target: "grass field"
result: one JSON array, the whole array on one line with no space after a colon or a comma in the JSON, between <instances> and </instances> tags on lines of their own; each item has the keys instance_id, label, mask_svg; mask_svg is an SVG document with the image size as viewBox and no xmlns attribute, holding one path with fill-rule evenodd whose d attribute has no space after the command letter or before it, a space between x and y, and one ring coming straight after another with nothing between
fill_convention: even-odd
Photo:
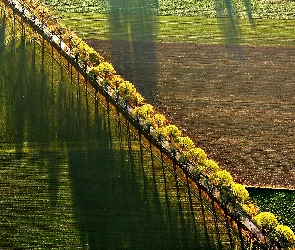
<instances>
[{"instance_id":1,"label":"grass field","mask_svg":"<svg viewBox=\"0 0 295 250\"><path fill-rule=\"evenodd\" d=\"M155 41L160 42L184 42L214 44L224 44L224 38L217 18L182 17L180 16L158 16L157 25L155 31ZM295 33L294 28L295 24L295 20L256 19L255 22L256 26L252 27L247 19L241 19L237 22L239 26L241 39L240 41L242 45L263 45L290 46L294 45L295 37ZM79 13L59 13L58 15L62 18L62 22L69 27L84 39L90 39L109 40L109 24L108 15L104 14L97 14L87 13L83 14Z\"/></svg>"},{"instance_id":2,"label":"grass field","mask_svg":"<svg viewBox=\"0 0 295 250\"><path fill-rule=\"evenodd\" d=\"M148 0L146 5L148 8L157 9L157 13L162 16L196 16L204 18L216 18L216 9L224 9L224 1L204 0L200 1L196 0L185 0L181 1L175 0ZM247 17L247 11L244 3L246 2L251 8L253 18L262 18L285 19L295 19L294 11L295 3L294 1L282 0L260 0L244 1L232 0L231 2L234 16L243 18ZM54 9L61 12L92 13L97 13L104 14L110 12L110 6L114 1L116 4L116 0L83 0L85 1L77 0L44 0L42 1L49 5ZM138 1L132 0L128 2L136 6L137 2Z\"/></svg>"},{"instance_id":3,"label":"grass field","mask_svg":"<svg viewBox=\"0 0 295 250\"><path fill-rule=\"evenodd\" d=\"M295 7L295 2L284 0L256 0L249 2L249 10L245 6L244 1L231 1L230 11L225 6L222 0L208 0L204 1L188 0L181 1L169 0L159 0L157 9L153 3L157 0L150 0L146 6L148 15L154 15L154 40L160 42L191 42L211 44L220 44L225 43L224 36L231 36L229 29L237 28L238 43L245 45L269 45L292 46L295 40L295 34L294 30L295 22L295 16L293 11ZM91 0L86 0L82 2L79 0L65 0L61 1L51 0L42 0L51 7L67 26L78 33L82 37L86 39L93 39L106 40L110 39L109 35L112 12L111 4L118 0L112 0L108 1L104 0L97 1ZM131 14L136 14L142 7L134 0L130 0L130 4L136 6ZM152 13L159 13L156 16Z\"/></svg>"}]
</instances>

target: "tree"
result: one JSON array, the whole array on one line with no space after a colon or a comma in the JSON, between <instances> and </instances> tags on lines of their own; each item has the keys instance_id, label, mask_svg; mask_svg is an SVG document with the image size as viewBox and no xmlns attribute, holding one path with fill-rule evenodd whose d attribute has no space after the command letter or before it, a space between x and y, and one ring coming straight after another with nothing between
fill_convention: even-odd
<instances>
[{"instance_id":1,"label":"tree","mask_svg":"<svg viewBox=\"0 0 295 250\"><path fill-rule=\"evenodd\" d=\"M139 120L141 118L145 120L145 121L151 125L153 119L152 119L154 112L154 107L150 104L144 104L144 105L134 108L132 112L132 116Z\"/></svg>"},{"instance_id":2,"label":"tree","mask_svg":"<svg viewBox=\"0 0 295 250\"><path fill-rule=\"evenodd\" d=\"M97 66L95 67L91 67L89 70L88 75L92 78L96 79L99 74Z\"/></svg>"},{"instance_id":3,"label":"tree","mask_svg":"<svg viewBox=\"0 0 295 250\"><path fill-rule=\"evenodd\" d=\"M180 147L181 151L180 150L181 154L184 150L189 150L193 148L194 146L194 142L191 140L192 139L186 136L185 137L179 136L178 136L176 140L176 141Z\"/></svg>"},{"instance_id":4,"label":"tree","mask_svg":"<svg viewBox=\"0 0 295 250\"><path fill-rule=\"evenodd\" d=\"M196 164L202 164L207 160L207 156L204 150L200 148L193 148L189 150L186 154L187 159L193 163Z\"/></svg>"},{"instance_id":5,"label":"tree","mask_svg":"<svg viewBox=\"0 0 295 250\"><path fill-rule=\"evenodd\" d=\"M116 72L114 68L111 63L105 62L101 62L97 67L97 71L99 75L100 76L105 79L111 79L112 75L116 73Z\"/></svg>"},{"instance_id":6,"label":"tree","mask_svg":"<svg viewBox=\"0 0 295 250\"><path fill-rule=\"evenodd\" d=\"M143 96L138 92L137 92L135 96L135 101L134 99L135 106L141 105L145 100Z\"/></svg>"},{"instance_id":7,"label":"tree","mask_svg":"<svg viewBox=\"0 0 295 250\"><path fill-rule=\"evenodd\" d=\"M181 136L181 132L177 126L173 125L168 125L164 127L162 127L162 133L165 139L170 143L176 140L177 138L177 137Z\"/></svg>"},{"instance_id":8,"label":"tree","mask_svg":"<svg viewBox=\"0 0 295 250\"><path fill-rule=\"evenodd\" d=\"M213 176L211 178L212 183L219 188L226 187L226 188L230 187L233 183L233 179L231 175L228 171L224 170L220 170L213 174Z\"/></svg>"},{"instance_id":9,"label":"tree","mask_svg":"<svg viewBox=\"0 0 295 250\"><path fill-rule=\"evenodd\" d=\"M242 207L245 212L249 215L252 217L250 218L252 218L257 215L258 211L257 207L253 204L251 203L247 203L249 204L243 204Z\"/></svg>"},{"instance_id":10,"label":"tree","mask_svg":"<svg viewBox=\"0 0 295 250\"><path fill-rule=\"evenodd\" d=\"M123 82L124 82L124 78L122 76L118 75L114 75L111 80L110 82L113 88L116 89L117 89L119 85Z\"/></svg>"},{"instance_id":11,"label":"tree","mask_svg":"<svg viewBox=\"0 0 295 250\"><path fill-rule=\"evenodd\" d=\"M47 8L44 4L40 3L37 7L34 13L37 13L35 14L39 16L37 17L43 21L49 18L50 14L48 7Z\"/></svg>"},{"instance_id":12,"label":"tree","mask_svg":"<svg viewBox=\"0 0 295 250\"><path fill-rule=\"evenodd\" d=\"M157 139L161 142L161 141L165 140L165 131L164 127L156 127L155 130L155 135Z\"/></svg>"},{"instance_id":13,"label":"tree","mask_svg":"<svg viewBox=\"0 0 295 250\"><path fill-rule=\"evenodd\" d=\"M90 48L90 50L88 52L88 56L90 61L93 66L97 66L98 65L102 62L103 62L104 58L97 52L94 49Z\"/></svg>"},{"instance_id":14,"label":"tree","mask_svg":"<svg viewBox=\"0 0 295 250\"><path fill-rule=\"evenodd\" d=\"M247 200L249 199L249 194L245 187L241 184L237 183L232 183L230 193L230 197L235 201L242 204Z\"/></svg>"},{"instance_id":15,"label":"tree","mask_svg":"<svg viewBox=\"0 0 295 250\"><path fill-rule=\"evenodd\" d=\"M254 219L256 222L259 228L265 231L266 232L270 232L274 231L278 224L278 220L276 219L275 215L269 212L262 212L260 213L254 217Z\"/></svg>"},{"instance_id":16,"label":"tree","mask_svg":"<svg viewBox=\"0 0 295 250\"><path fill-rule=\"evenodd\" d=\"M220 168L216 162L212 160L205 160L202 165L202 169L205 175L209 176L209 177L213 175L215 173L220 170Z\"/></svg>"},{"instance_id":17,"label":"tree","mask_svg":"<svg viewBox=\"0 0 295 250\"><path fill-rule=\"evenodd\" d=\"M154 128L158 129L159 128L165 125L166 121L166 117L164 115L157 113L154 116L154 122L153 124Z\"/></svg>"},{"instance_id":18,"label":"tree","mask_svg":"<svg viewBox=\"0 0 295 250\"><path fill-rule=\"evenodd\" d=\"M274 237L277 242L279 242L280 246L284 249L293 249L295 242L295 237L294 233L288 226L282 225L277 225L275 229Z\"/></svg>"},{"instance_id":19,"label":"tree","mask_svg":"<svg viewBox=\"0 0 295 250\"><path fill-rule=\"evenodd\" d=\"M128 81L124 81L120 84L119 85L117 90L120 96L122 97L124 102L126 106L135 100L137 91L133 84L130 82Z\"/></svg>"},{"instance_id":20,"label":"tree","mask_svg":"<svg viewBox=\"0 0 295 250\"><path fill-rule=\"evenodd\" d=\"M71 45L73 48L77 48L78 49L79 48L79 44L84 42L83 41L81 38L74 36L71 40Z\"/></svg>"},{"instance_id":21,"label":"tree","mask_svg":"<svg viewBox=\"0 0 295 250\"><path fill-rule=\"evenodd\" d=\"M145 119L149 119L150 118L153 116L155 111L154 112L154 107L150 104L144 104L144 105L140 107L141 112L140 113L141 117Z\"/></svg>"}]
</instances>

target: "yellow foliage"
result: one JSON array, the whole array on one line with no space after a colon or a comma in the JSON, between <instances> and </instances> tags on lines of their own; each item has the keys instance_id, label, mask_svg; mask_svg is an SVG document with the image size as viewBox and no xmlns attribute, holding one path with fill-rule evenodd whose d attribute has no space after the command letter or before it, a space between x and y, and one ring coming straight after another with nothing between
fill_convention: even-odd
<instances>
[{"instance_id":1,"label":"yellow foliage","mask_svg":"<svg viewBox=\"0 0 295 250\"><path fill-rule=\"evenodd\" d=\"M262 212L260 213L254 217L254 219L259 227L267 231L271 231L275 229L278 224L278 222L274 214L273 214L269 212Z\"/></svg>"},{"instance_id":2,"label":"yellow foliage","mask_svg":"<svg viewBox=\"0 0 295 250\"><path fill-rule=\"evenodd\" d=\"M101 62L98 66L98 70L101 77L105 78L105 79L111 76L116 73L115 69L114 69L113 65L107 62Z\"/></svg>"},{"instance_id":3,"label":"yellow foliage","mask_svg":"<svg viewBox=\"0 0 295 250\"><path fill-rule=\"evenodd\" d=\"M245 187L241 184L237 183L233 183L231 186L232 197L238 202L243 203L249 198L249 194Z\"/></svg>"},{"instance_id":4,"label":"yellow foliage","mask_svg":"<svg viewBox=\"0 0 295 250\"><path fill-rule=\"evenodd\" d=\"M122 84L120 83L124 82L124 78L122 76L118 75L114 75L111 80L112 86L116 89L118 88L119 84Z\"/></svg>"},{"instance_id":5,"label":"yellow foliage","mask_svg":"<svg viewBox=\"0 0 295 250\"><path fill-rule=\"evenodd\" d=\"M186 136L184 137L178 136L176 140L180 147L182 151L185 150L189 150L193 148L194 146L194 142L191 140L192 139Z\"/></svg>"},{"instance_id":6,"label":"yellow foliage","mask_svg":"<svg viewBox=\"0 0 295 250\"><path fill-rule=\"evenodd\" d=\"M150 104L143 104L145 105L134 108L133 112L132 113L134 117L142 118L146 120L149 119L151 119L154 113L154 107Z\"/></svg>"},{"instance_id":7,"label":"yellow foliage","mask_svg":"<svg viewBox=\"0 0 295 250\"><path fill-rule=\"evenodd\" d=\"M94 50L95 49L90 48L89 53L88 51L88 56L90 61L93 65L94 66L99 65L102 61L103 63L104 59L99 53Z\"/></svg>"},{"instance_id":8,"label":"yellow foliage","mask_svg":"<svg viewBox=\"0 0 295 250\"><path fill-rule=\"evenodd\" d=\"M212 183L218 187L228 187L232 185L233 183L233 179L231 175L228 171L224 170L220 170L213 174L213 175L211 179Z\"/></svg>"},{"instance_id":9,"label":"yellow foliage","mask_svg":"<svg viewBox=\"0 0 295 250\"><path fill-rule=\"evenodd\" d=\"M295 237L294 233L288 226L282 225L277 225L275 229L275 238L280 244L283 248L284 249L292 249L293 246L294 248L295 241Z\"/></svg>"},{"instance_id":10,"label":"yellow foliage","mask_svg":"<svg viewBox=\"0 0 295 250\"><path fill-rule=\"evenodd\" d=\"M141 105L145 100L143 96L138 92L137 91L135 97L135 101L134 101L136 106Z\"/></svg>"},{"instance_id":11,"label":"yellow foliage","mask_svg":"<svg viewBox=\"0 0 295 250\"><path fill-rule=\"evenodd\" d=\"M123 99L124 101L129 103L134 101L135 100L137 91L133 84L128 81L122 81L124 82L120 83L117 90L119 94Z\"/></svg>"},{"instance_id":12,"label":"yellow foliage","mask_svg":"<svg viewBox=\"0 0 295 250\"><path fill-rule=\"evenodd\" d=\"M166 119L164 115L157 113L154 115L154 123L153 125L156 129L161 127L165 125L166 121Z\"/></svg>"},{"instance_id":13,"label":"yellow foliage","mask_svg":"<svg viewBox=\"0 0 295 250\"><path fill-rule=\"evenodd\" d=\"M166 126L161 128L162 132L161 130L163 137L164 135L164 138L170 142L174 141L178 138L177 137L181 136L181 132L178 128L177 126L173 125L168 125Z\"/></svg>"},{"instance_id":14,"label":"yellow foliage","mask_svg":"<svg viewBox=\"0 0 295 250\"><path fill-rule=\"evenodd\" d=\"M189 150L186 154L187 159L193 163L198 164L204 163L205 161L206 159L207 161L207 156L204 150L200 148L193 148Z\"/></svg>"},{"instance_id":15,"label":"yellow foliage","mask_svg":"<svg viewBox=\"0 0 295 250\"><path fill-rule=\"evenodd\" d=\"M218 165L215 161L211 160L205 160L202 165L203 166L203 170L206 175L209 176L213 175L215 173L220 170L219 166Z\"/></svg>"},{"instance_id":16,"label":"yellow foliage","mask_svg":"<svg viewBox=\"0 0 295 250\"><path fill-rule=\"evenodd\" d=\"M243 206L242 207L245 212L252 217L256 216L258 212L258 210L254 204L250 203L248 204L243 204Z\"/></svg>"}]
</instances>

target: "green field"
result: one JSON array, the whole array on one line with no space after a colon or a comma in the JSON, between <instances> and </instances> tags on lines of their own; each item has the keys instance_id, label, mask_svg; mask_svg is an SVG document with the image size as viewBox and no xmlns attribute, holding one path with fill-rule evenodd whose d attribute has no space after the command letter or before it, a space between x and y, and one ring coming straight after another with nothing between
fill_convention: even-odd
<instances>
[{"instance_id":1,"label":"green field","mask_svg":"<svg viewBox=\"0 0 295 250\"><path fill-rule=\"evenodd\" d=\"M260 211L271 212L276 215L280 223L287 225L294 231L295 229L295 219L293 215L295 214L295 190L283 190L261 189L250 188L249 190L250 194L255 204L260 208Z\"/></svg>"},{"instance_id":2,"label":"green field","mask_svg":"<svg viewBox=\"0 0 295 250\"><path fill-rule=\"evenodd\" d=\"M151 2L147 7L146 15L153 16L153 29L154 41L163 42L189 42L213 44L220 44L227 43L229 39L225 40L228 37L234 37L233 42L243 45L270 45L293 46L295 39L295 34L294 30L295 22L295 16L293 10L295 6L295 2L287 1L260 1L256 0L251 2L251 11L246 9L243 1L232 1L230 12L221 1L199 1L187 0L185 1L159 1L159 5L157 9ZM113 13L109 1L83 1L82 5L80 1L55 1L43 0L49 5L68 27L77 32L77 34L86 39L95 39L106 40L110 39L110 23ZM144 8L131 1L129 2L136 6L135 11L131 11L126 19L136 19L137 12L139 8ZM236 29L235 34L231 29ZM158 12L158 16L153 14ZM150 22L149 18L145 21ZM125 17L121 17L123 21Z\"/></svg>"},{"instance_id":3,"label":"green field","mask_svg":"<svg viewBox=\"0 0 295 250\"><path fill-rule=\"evenodd\" d=\"M159 16L157 22L157 29L154 36L156 42L183 42L215 44L224 44L225 42L217 18L208 18L172 16ZM237 23L240 30L241 45L271 45L290 46L294 45L295 37L294 27L295 25L295 20L285 20L259 19L255 20L256 27L252 27L247 19L239 19ZM89 39L110 40L108 15L104 14L82 13L65 13L67 12L57 14L62 18L62 22L74 31L80 36L85 39Z\"/></svg>"},{"instance_id":4,"label":"green field","mask_svg":"<svg viewBox=\"0 0 295 250\"><path fill-rule=\"evenodd\" d=\"M157 9L157 13L162 16L196 16L204 18L216 18L216 9L223 9L225 5L223 1L206 0L202 1L194 0L185 0L181 1L175 0L159 0L157 8L155 0L147 1L147 6L152 9ZM253 18L257 19L261 18L284 19L295 19L294 12L295 2L286 0L253 0L249 2ZM105 14L110 12L110 8L111 0L87 0L83 1L79 0L43 0L43 2L51 6L55 10L62 12L91 13L96 13ZM243 18L248 17L244 1L234 0L231 1L233 9L234 16ZM135 6L137 1L133 0L129 2Z\"/></svg>"}]
</instances>

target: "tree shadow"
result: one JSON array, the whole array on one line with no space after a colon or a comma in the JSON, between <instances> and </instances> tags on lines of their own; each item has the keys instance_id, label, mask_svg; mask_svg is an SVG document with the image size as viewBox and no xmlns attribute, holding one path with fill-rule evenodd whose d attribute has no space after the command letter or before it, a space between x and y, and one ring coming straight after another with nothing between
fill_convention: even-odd
<instances>
[{"instance_id":1,"label":"tree shadow","mask_svg":"<svg viewBox=\"0 0 295 250\"><path fill-rule=\"evenodd\" d=\"M126 78L126 80L133 82L140 92L145 94L144 98L150 102L154 100L156 94L157 72L157 59L156 46L154 39L157 34L157 22L158 0L154 0L150 1L146 0L109 0L110 7L109 22L110 27L109 34L110 39L112 63L113 63L118 73Z\"/></svg>"},{"instance_id":2,"label":"tree shadow","mask_svg":"<svg viewBox=\"0 0 295 250\"><path fill-rule=\"evenodd\" d=\"M214 0L216 13L220 30L224 38L225 44L227 48L229 54L235 56L242 56L242 49L240 45L243 41L242 40L242 34L240 25L239 20L239 14L235 8L235 4L230 0ZM251 0L244 0L245 9L251 26L255 27L254 19L253 18L251 8Z\"/></svg>"},{"instance_id":3,"label":"tree shadow","mask_svg":"<svg viewBox=\"0 0 295 250\"><path fill-rule=\"evenodd\" d=\"M50 65L51 59L49 52L45 52L45 46L44 41L37 43L35 40L29 41L24 26L16 22L17 28L22 30L21 36L12 29L10 25L7 27L9 31L0 29L2 38L6 32L7 41L1 49L0 71L1 105L1 118L3 119L1 129L5 130L0 141L11 143L15 143L15 155L19 160L25 155L24 148L28 143L39 143L38 153L35 155L40 161L39 169L48 172L49 199L52 206L56 205L59 186L59 167L62 163L59 158L55 161L47 160L53 158L50 154L51 150L51 144L60 141L59 144L63 144L62 140L66 140L65 136L68 130L63 126L65 120L69 120L69 115L62 105L56 103L67 103L69 107L68 98L57 99L65 95L65 90L57 90L58 77L56 75L56 64L51 71ZM64 130L58 134L57 130ZM50 87L55 84L54 90ZM59 95L52 93L56 91ZM60 116L60 120L56 119ZM56 126L60 123L60 127Z\"/></svg>"}]
</instances>

